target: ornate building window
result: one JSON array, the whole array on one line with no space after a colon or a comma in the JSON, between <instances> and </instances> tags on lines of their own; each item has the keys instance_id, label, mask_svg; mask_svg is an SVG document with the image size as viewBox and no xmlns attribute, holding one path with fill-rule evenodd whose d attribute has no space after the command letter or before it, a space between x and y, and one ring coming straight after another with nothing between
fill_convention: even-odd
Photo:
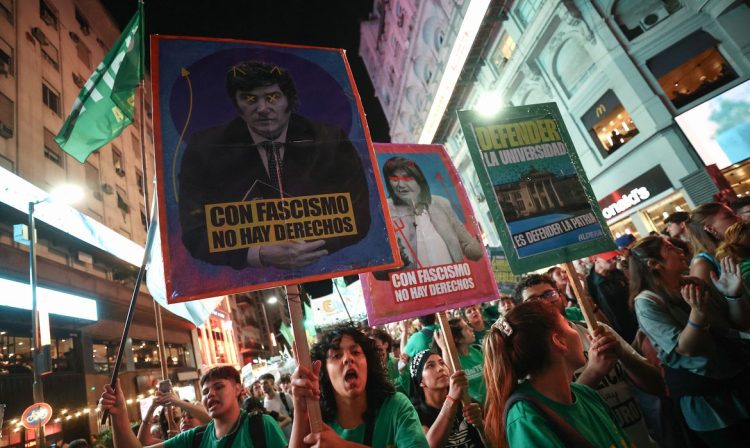
<instances>
[{"instance_id":1,"label":"ornate building window","mask_svg":"<svg viewBox=\"0 0 750 448\"><path fill-rule=\"evenodd\" d=\"M584 115L581 119L583 123L603 157L606 157L618 149L639 133L638 129L627 111L612 90L608 90Z\"/></svg>"},{"instance_id":2,"label":"ornate building window","mask_svg":"<svg viewBox=\"0 0 750 448\"><path fill-rule=\"evenodd\" d=\"M674 106L678 109L704 96L737 78L736 72L718 50L718 42L709 34L704 31L698 31L688 36L666 49L647 61L647 65L663 90Z\"/></svg>"}]
</instances>

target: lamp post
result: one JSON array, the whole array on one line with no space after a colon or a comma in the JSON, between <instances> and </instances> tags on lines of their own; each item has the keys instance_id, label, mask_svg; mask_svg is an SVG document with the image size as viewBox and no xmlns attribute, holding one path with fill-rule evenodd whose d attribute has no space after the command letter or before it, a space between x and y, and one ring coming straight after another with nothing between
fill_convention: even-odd
<instances>
[{"instance_id":1,"label":"lamp post","mask_svg":"<svg viewBox=\"0 0 750 448\"><path fill-rule=\"evenodd\" d=\"M274 296L270 296L267 300L263 299L261 303L261 309L267 333L268 331L269 350L271 355L276 355L276 346L275 341L272 336L273 330L271 329L267 314L266 307L266 303L272 304L277 302L278 299Z\"/></svg>"},{"instance_id":2,"label":"lamp post","mask_svg":"<svg viewBox=\"0 0 750 448\"><path fill-rule=\"evenodd\" d=\"M58 202L71 203L77 201L82 196L79 187L65 185L55 189L50 195L42 199L28 202L28 221L29 261L30 283L32 303L32 358L33 386L32 390L34 403L44 402L43 385L41 379L42 358L43 352L42 345L50 345L49 326L49 318L46 310L42 310L41 317L37 299L37 269L35 245L36 245L35 208L38 204L51 200ZM46 448L44 425L40 425L36 431L36 446L40 448ZM44 335L42 331L42 325L44 329Z\"/></svg>"}]
</instances>

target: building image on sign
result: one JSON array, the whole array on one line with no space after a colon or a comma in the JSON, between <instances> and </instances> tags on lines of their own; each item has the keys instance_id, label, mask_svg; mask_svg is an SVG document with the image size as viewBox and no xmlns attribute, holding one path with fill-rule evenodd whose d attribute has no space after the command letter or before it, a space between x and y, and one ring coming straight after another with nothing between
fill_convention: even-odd
<instances>
[{"instance_id":1,"label":"building image on sign","mask_svg":"<svg viewBox=\"0 0 750 448\"><path fill-rule=\"evenodd\" d=\"M549 170L540 170L532 167L521 176L518 182L496 185L494 189L499 203L507 222L543 215L555 211L563 210L574 212L584 210L589 207L584 190L575 175L567 175L557 176Z\"/></svg>"}]
</instances>

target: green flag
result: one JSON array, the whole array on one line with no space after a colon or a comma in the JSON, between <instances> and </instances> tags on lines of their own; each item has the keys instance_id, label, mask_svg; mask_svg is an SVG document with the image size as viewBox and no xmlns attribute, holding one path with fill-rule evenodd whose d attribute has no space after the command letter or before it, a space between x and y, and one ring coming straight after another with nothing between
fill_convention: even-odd
<instances>
[{"instance_id":1,"label":"green flag","mask_svg":"<svg viewBox=\"0 0 750 448\"><path fill-rule=\"evenodd\" d=\"M143 26L142 4L113 47L92 74L84 86L74 104L72 110L55 139L62 149L81 163L85 162L89 155L116 138L133 121L134 109L134 93L144 75Z\"/></svg>"},{"instance_id":2,"label":"green flag","mask_svg":"<svg viewBox=\"0 0 750 448\"><path fill-rule=\"evenodd\" d=\"M294 344L294 338L292 332L292 330L290 326L283 322L282 322L280 326L280 331L282 335L286 341L289 345L289 346L293 346Z\"/></svg>"},{"instance_id":3,"label":"green flag","mask_svg":"<svg viewBox=\"0 0 750 448\"><path fill-rule=\"evenodd\" d=\"M304 311L305 317L304 315L303 325L309 342L313 344L316 340L317 331L316 331L313 319L313 312L311 306L307 303L303 303Z\"/></svg>"}]
</instances>

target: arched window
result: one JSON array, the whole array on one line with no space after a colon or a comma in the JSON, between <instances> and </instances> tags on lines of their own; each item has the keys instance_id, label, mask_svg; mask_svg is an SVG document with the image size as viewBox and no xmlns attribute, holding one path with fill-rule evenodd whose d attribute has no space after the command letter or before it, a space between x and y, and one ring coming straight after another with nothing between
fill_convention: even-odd
<instances>
[{"instance_id":1,"label":"arched window","mask_svg":"<svg viewBox=\"0 0 750 448\"><path fill-rule=\"evenodd\" d=\"M594 63L585 48L575 39L572 38L567 40L562 44L554 58L554 72L558 81L569 97L584 78L584 75Z\"/></svg>"}]
</instances>

